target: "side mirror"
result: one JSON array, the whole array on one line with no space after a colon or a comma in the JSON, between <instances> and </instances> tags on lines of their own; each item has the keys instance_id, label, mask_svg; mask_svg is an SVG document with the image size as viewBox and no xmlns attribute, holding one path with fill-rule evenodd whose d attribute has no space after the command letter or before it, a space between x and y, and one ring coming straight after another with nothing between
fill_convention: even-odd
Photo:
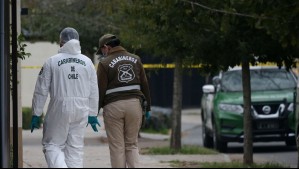
<instances>
[{"instance_id":1,"label":"side mirror","mask_svg":"<svg viewBox=\"0 0 299 169\"><path fill-rule=\"evenodd\" d=\"M212 81L214 86L218 86L216 85L220 84L221 80L219 76L214 76L216 77L213 77Z\"/></svg>"},{"instance_id":2,"label":"side mirror","mask_svg":"<svg viewBox=\"0 0 299 169\"><path fill-rule=\"evenodd\" d=\"M208 94L213 94L215 91L215 87L212 85L205 85L201 88L203 89L203 93Z\"/></svg>"}]
</instances>

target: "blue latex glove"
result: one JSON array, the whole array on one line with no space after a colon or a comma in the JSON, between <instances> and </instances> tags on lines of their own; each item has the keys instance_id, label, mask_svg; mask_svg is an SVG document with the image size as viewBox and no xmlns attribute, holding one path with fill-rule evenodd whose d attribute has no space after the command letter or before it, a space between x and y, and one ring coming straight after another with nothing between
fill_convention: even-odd
<instances>
[{"instance_id":1,"label":"blue latex glove","mask_svg":"<svg viewBox=\"0 0 299 169\"><path fill-rule=\"evenodd\" d=\"M88 122L87 126L86 126L87 128L88 124L91 124L92 129L96 132L98 132L98 131L96 126L99 125L99 128L101 126L97 118L97 116L88 116Z\"/></svg>"},{"instance_id":2,"label":"blue latex glove","mask_svg":"<svg viewBox=\"0 0 299 169\"><path fill-rule=\"evenodd\" d=\"M33 115L31 121L31 134L35 128L39 129L39 125L40 117L35 115Z\"/></svg>"},{"instance_id":3,"label":"blue latex glove","mask_svg":"<svg viewBox=\"0 0 299 169\"><path fill-rule=\"evenodd\" d=\"M145 114L146 119L147 121L150 120L151 115L150 111L147 111Z\"/></svg>"}]
</instances>

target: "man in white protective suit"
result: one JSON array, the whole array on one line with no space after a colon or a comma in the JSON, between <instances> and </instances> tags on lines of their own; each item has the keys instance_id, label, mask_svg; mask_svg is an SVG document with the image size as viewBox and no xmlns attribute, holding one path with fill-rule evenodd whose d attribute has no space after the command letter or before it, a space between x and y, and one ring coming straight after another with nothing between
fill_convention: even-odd
<instances>
[{"instance_id":1,"label":"man in white protective suit","mask_svg":"<svg viewBox=\"0 0 299 169\"><path fill-rule=\"evenodd\" d=\"M86 56L81 54L81 50L78 32L74 29L69 27L62 30L60 34L60 48L57 54L47 59L39 73L36 84L32 102L32 111L31 132L38 127L39 121L49 92L50 95L50 101L47 112L44 119L42 145L44 154L49 168L83 168L84 131L87 125L91 124L93 131L98 132L96 125L100 125L97 118L98 112L98 102L99 98L98 91L97 77L95 68L91 60Z\"/></svg>"}]
</instances>

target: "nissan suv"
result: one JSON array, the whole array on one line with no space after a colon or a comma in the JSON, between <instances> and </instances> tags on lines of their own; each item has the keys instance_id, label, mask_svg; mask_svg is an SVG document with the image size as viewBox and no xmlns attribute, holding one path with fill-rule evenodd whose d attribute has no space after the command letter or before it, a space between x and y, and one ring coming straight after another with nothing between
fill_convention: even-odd
<instances>
[{"instance_id":1,"label":"nissan suv","mask_svg":"<svg viewBox=\"0 0 299 169\"><path fill-rule=\"evenodd\" d=\"M276 67L250 67L251 85L251 109L253 142L284 141L288 147L296 145L295 136L295 118L294 107L296 83L296 76L291 70L289 71L283 68L280 69ZM243 114L243 106L242 73L241 67L237 67L221 73L213 78L213 84L203 85L203 95L201 101L202 133L203 143L204 146L210 148L214 147L217 151L226 152L228 142L243 142L244 137Z\"/></svg>"}]
</instances>

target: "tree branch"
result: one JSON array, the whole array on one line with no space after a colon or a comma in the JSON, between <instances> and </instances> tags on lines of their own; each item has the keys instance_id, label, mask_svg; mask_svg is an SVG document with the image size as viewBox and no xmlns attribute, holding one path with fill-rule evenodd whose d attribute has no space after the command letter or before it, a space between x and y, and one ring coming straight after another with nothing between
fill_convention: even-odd
<instances>
[{"instance_id":1,"label":"tree branch","mask_svg":"<svg viewBox=\"0 0 299 169\"><path fill-rule=\"evenodd\" d=\"M186 0L180 0L182 1L190 3L192 5L196 5L200 7L214 12L227 14L232 15L234 15L243 17L247 17L257 19L273 19L273 18L258 16L257 16L246 14L236 12L232 12L223 10L216 9L203 5L199 3Z\"/></svg>"}]
</instances>

